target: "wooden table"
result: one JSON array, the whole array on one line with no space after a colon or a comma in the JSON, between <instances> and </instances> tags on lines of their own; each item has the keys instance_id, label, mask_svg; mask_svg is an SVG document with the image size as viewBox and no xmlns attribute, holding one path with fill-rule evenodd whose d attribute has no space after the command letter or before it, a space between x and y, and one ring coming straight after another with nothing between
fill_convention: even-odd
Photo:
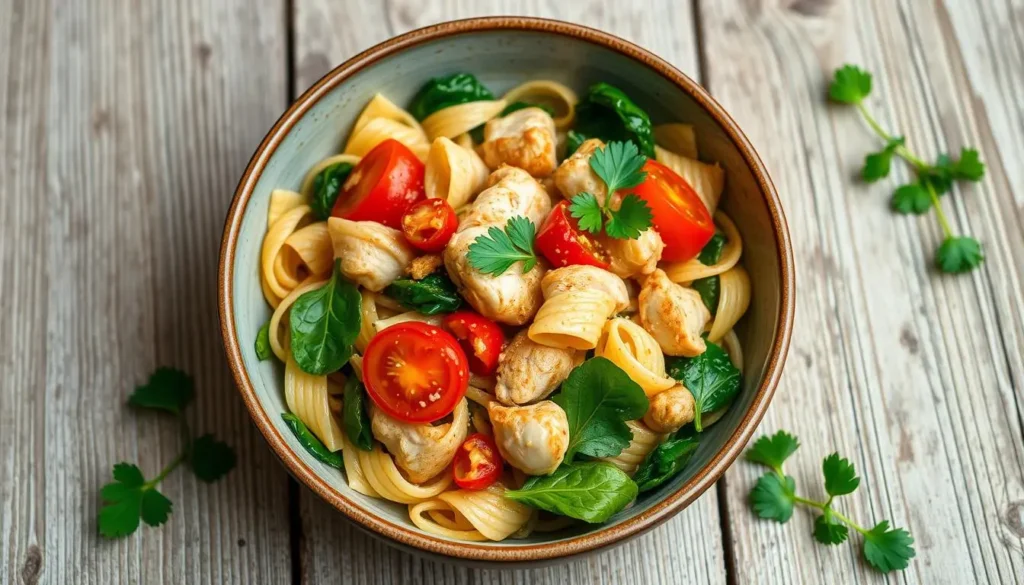
<instances>
[{"instance_id":1,"label":"wooden table","mask_svg":"<svg viewBox=\"0 0 1024 585\"><path fill-rule=\"evenodd\" d=\"M591 583L1024 583L1024 315L1024 2L1020 0L776 0L538 1L184 0L171 2L0 0L0 332L0 580L4 583L528 583L565 585ZM445 19L500 13L543 15L603 28L648 47L705 84L736 118L764 157L786 206L799 271L796 325L787 371L761 431L792 430L804 443L788 470L808 493L820 496L820 458L835 449L850 457L864 478L863 487L840 507L865 523L885 517L913 530L919 555L907 571L884 578L861 562L858 546L820 547L810 537L813 515L801 509L786 526L755 519L745 499L760 469L738 462L715 488L664 526L620 548L570 564L525 572L472 570L418 559L366 537L287 476L251 423L229 379L218 331L214 284L221 225L237 179L259 140L292 98L343 59L393 35ZM870 187L853 178L866 152L877 145L852 109L826 106L823 96L832 69L847 61L876 73L872 106L881 121L927 157L975 144L989 167L985 180L942 199L953 225L983 241L988 259L980 270L958 277L939 275L930 264L941 233L933 216L897 216L888 211L888 195L907 170ZM162 487L176 504L169 524L112 543L97 537L98 490L118 460L138 461L151 474L178 451L174 426L122 406L132 387L163 363L193 372L199 393L191 424L219 433L238 448L240 465L225 481L209 487L177 472Z\"/></svg>"}]
</instances>

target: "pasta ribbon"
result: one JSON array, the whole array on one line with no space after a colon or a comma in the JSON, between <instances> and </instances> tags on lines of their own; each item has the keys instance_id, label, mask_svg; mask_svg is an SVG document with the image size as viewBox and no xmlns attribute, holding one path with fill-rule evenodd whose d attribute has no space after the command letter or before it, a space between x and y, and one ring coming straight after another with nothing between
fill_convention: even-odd
<instances>
[{"instance_id":1,"label":"pasta ribbon","mask_svg":"<svg viewBox=\"0 0 1024 585\"><path fill-rule=\"evenodd\" d=\"M379 443L375 443L371 451L364 451L353 447L355 457L352 467L356 474L361 475L368 487L382 499L404 504L413 504L431 499L446 490L452 482L451 472L440 472L436 477L421 485L414 484L403 476L391 456L383 451ZM351 483L352 475L349 475L350 486L356 489ZM346 462L346 471L350 468Z\"/></svg>"},{"instance_id":2,"label":"pasta ribbon","mask_svg":"<svg viewBox=\"0 0 1024 585\"><path fill-rule=\"evenodd\" d=\"M350 155L363 156L384 140L392 138L404 144L421 160L425 160L430 145L423 127L405 110L399 107L378 92L370 101L357 119L343 152Z\"/></svg>"},{"instance_id":3,"label":"pasta ribbon","mask_svg":"<svg viewBox=\"0 0 1024 585\"><path fill-rule=\"evenodd\" d=\"M575 107L579 100L577 94L570 88L560 83L549 80L531 80L517 86L508 91L501 99L510 104L519 101L542 104L552 107L555 113L552 117L558 130L568 130L572 125L575 119Z\"/></svg>"},{"instance_id":4,"label":"pasta ribbon","mask_svg":"<svg viewBox=\"0 0 1024 585\"><path fill-rule=\"evenodd\" d=\"M350 154L338 154L322 160L312 167L310 171L305 176L301 185L300 192L303 198L303 202L309 202L312 197L312 186L317 175L322 171L328 167L338 163L348 163L354 165L358 164L362 157Z\"/></svg>"},{"instance_id":5,"label":"pasta ribbon","mask_svg":"<svg viewBox=\"0 0 1024 585\"><path fill-rule=\"evenodd\" d=\"M708 266L703 264L696 258L680 262L667 263L663 268L669 279L680 284L688 284L695 280L721 274L733 268L738 262L742 254L742 239L735 225L729 217L721 210L714 213L714 221L722 230L728 240L718 261L714 265Z\"/></svg>"},{"instance_id":6,"label":"pasta ribbon","mask_svg":"<svg viewBox=\"0 0 1024 585\"><path fill-rule=\"evenodd\" d=\"M505 488L499 481L482 490L456 490L442 493L435 498L409 507L410 518L415 525L426 532L452 538L476 541L486 540L499 541L506 539L526 525L533 515L533 511L529 506L504 498Z\"/></svg>"},{"instance_id":7,"label":"pasta ribbon","mask_svg":"<svg viewBox=\"0 0 1024 585\"><path fill-rule=\"evenodd\" d=\"M642 388L647 396L653 396L674 386L677 382L666 375L664 356L658 343L643 327L625 318L614 318L607 322L594 354L608 359L621 368L635 382Z\"/></svg>"},{"instance_id":8,"label":"pasta ribbon","mask_svg":"<svg viewBox=\"0 0 1024 585\"><path fill-rule=\"evenodd\" d=\"M673 170L691 186L701 199L710 213L715 212L724 188L724 170L717 164L712 165L675 153L656 145L655 150L656 160Z\"/></svg>"},{"instance_id":9,"label":"pasta ribbon","mask_svg":"<svg viewBox=\"0 0 1024 585\"><path fill-rule=\"evenodd\" d=\"M656 144L673 153L692 159L698 159L698 153L695 130L691 124L669 123L655 126L653 130Z\"/></svg>"},{"instance_id":10,"label":"pasta ribbon","mask_svg":"<svg viewBox=\"0 0 1024 585\"><path fill-rule=\"evenodd\" d=\"M751 298L751 287L749 275L742 266L737 265L728 271L720 275L720 295L716 313L710 327L709 340L716 343L720 341L733 327L748 309Z\"/></svg>"},{"instance_id":11,"label":"pasta ribbon","mask_svg":"<svg viewBox=\"0 0 1024 585\"><path fill-rule=\"evenodd\" d=\"M274 189L271 194L268 209L268 228L274 224L284 213L296 207L298 207L307 201L300 193L283 189Z\"/></svg>"},{"instance_id":12,"label":"pasta ribbon","mask_svg":"<svg viewBox=\"0 0 1024 585\"><path fill-rule=\"evenodd\" d=\"M475 128L500 114L507 105L507 101L499 99L468 102L441 109L428 116L422 123L423 128L431 141L441 137L454 138Z\"/></svg>"},{"instance_id":13,"label":"pasta ribbon","mask_svg":"<svg viewBox=\"0 0 1024 585\"><path fill-rule=\"evenodd\" d=\"M283 212L269 228L264 238L261 254L261 284L268 302L275 308L299 282L297 260L293 255L287 267L283 265L285 258L279 258L286 241L297 229L310 219L313 210L307 205L303 204ZM285 283L281 282L280 276L284 276Z\"/></svg>"},{"instance_id":14,"label":"pasta ribbon","mask_svg":"<svg viewBox=\"0 0 1024 585\"><path fill-rule=\"evenodd\" d=\"M741 344L734 330L730 329L721 339L724 348L733 364L742 374L743 370L743 353Z\"/></svg>"},{"instance_id":15,"label":"pasta ribbon","mask_svg":"<svg viewBox=\"0 0 1024 585\"><path fill-rule=\"evenodd\" d=\"M552 347L588 350L596 347L606 320L613 314L616 303L607 293L597 290L573 290L560 293L545 300L529 329L528 336L534 342Z\"/></svg>"},{"instance_id":16,"label":"pasta ribbon","mask_svg":"<svg viewBox=\"0 0 1024 585\"><path fill-rule=\"evenodd\" d=\"M489 173L488 167L473 149L460 146L448 138L442 136L434 140L427 157L424 181L425 190L428 197L444 199L455 209L465 206L485 186Z\"/></svg>"},{"instance_id":17,"label":"pasta ribbon","mask_svg":"<svg viewBox=\"0 0 1024 585\"><path fill-rule=\"evenodd\" d=\"M344 434L330 409L327 376L314 376L303 371L289 354L285 368L285 398L289 411L296 415L330 451L342 450Z\"/></svg>"},{"instance_id":18,"label":"pasta ribbon","mask_svg":"<svg viewBox=\"0 0 1024 585\"><path fill-rule=\"evenodd\" d=\"M640 420L625 421L632 433L632 438L629 445L618 456L599 459L614 465L624 472L632 476L649 453L655 449L668 435L656 433Z\"/></svg>"}]
</instances>

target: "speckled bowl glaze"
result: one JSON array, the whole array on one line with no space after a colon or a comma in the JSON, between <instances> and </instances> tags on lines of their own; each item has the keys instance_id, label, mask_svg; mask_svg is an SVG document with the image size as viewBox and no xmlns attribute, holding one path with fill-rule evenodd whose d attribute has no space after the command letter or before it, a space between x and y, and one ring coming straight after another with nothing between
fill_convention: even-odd
<instances>
[{"instance_id":1,"label":"speckled bowl glaze","mask_svg":"<svg viewBox=\"0 0 1024 585\"><path fill-rule=\"evenodd\" d=\"M234 379L259 430L295 477L363 528L405 548L481 564L549 562L605 548L641 534L678 513L711 486L739 454L764 414L778 382L789 343L794 307L794 269L788 233L779 198L760 159L729 115L697 84L659 57L617 37L578 25L542 19L498 17L449 22L417 30L382 43L338 66L302 95L275 124L256 151L242 177L226 219L219 266L219 302L222 333ZM297 190L304 175L317 161L338 152L360 110L377 91L399 104L407 104L420 86L432 77L459 71L474 72L496 95L527 79L554 78L582 92L591 82L606 81L626 90L657 122L678 121L694 124L703 158L721 163L728 172L723 205L745 238L743 262L751 276L754 291L750 309L737 331L744 347L744 387L728 414L703 436L700 448L684 473L654 492L643 494L635 504L601 525L581 525L560 533L535 535L529 539L479 543L447 540L421 531L408 520L407 507L365 497L348 488L342 473L315 460L300 446L279 417L285 410L282 367L273 361L259 362L251 343L271 312L259 289L258 268L270 192L277 187Z\"/></svg>"}]
</instances>

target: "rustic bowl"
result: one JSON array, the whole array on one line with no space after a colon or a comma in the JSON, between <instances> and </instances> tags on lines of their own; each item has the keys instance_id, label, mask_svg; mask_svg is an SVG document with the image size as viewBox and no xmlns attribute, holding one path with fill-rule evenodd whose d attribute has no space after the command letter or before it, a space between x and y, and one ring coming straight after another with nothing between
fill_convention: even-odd
<instances>
[{"instance_id":1,"label":"rustic bowl","mask_svg":"<svg viewBox=\"0 0 1024 585\"><path fill-rule=\"evenodd\" d=\"M606 548L649 530L679 512L711 486L741 452L766 410L780 376L789 343L794 309L794 271L790 240L779 198L758 155L729 115L700 86L664 60L639 47L607 33L569 23L533 18L494 17L448 22L407 33L369 49L335 68L293 103L264 138L241 178L225 222L219 269L219 303L222 334L234 379L257 426L293 475L360 526L404 547L482 564L548 561ZM601 525L583 525L555 534L537 534L528 539L481 543L455 541L422 532L409 521L406 507L366 497L349 489L340 472L315 460L302 448L282 422L280 414L285 411L282 368L274 360L259 362L252 341L271 313L262 296L258 276L260 246L265 230L269 195L275 187L298 189L302 177L316 162L338 151L357 114L377 91L399 104L407 104L418 88L431 77L458 71L472 72L497 94L527 79L547 78L559 80L580 91L599 79L624 88L657 122L682 121L695 125L702 157L722 164L728 173L723 205L745 238L743 262L753 280L753 302L738 331L744 350L744 387L728 414L704 434L700 447L685 472Z\"/></svg>"}]
</instances>

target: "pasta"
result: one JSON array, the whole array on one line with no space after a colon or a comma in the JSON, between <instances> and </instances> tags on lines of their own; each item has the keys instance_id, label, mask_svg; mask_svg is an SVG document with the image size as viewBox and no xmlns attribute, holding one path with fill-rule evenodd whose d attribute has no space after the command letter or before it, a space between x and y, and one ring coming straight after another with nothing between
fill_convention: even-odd
<instances>
[{"instance_id":1,"label":"pasta","mask_svg":"<svg viewBox=\"0 0 1024 585\"><path fill-rule=\"evenodd\" d=\"M395 105L381 94L377 94L363 110L356 122L344 150L344 154L361 157L383 141L389 138L397 140L406 146L421 160L425 160L430 143L423 128L409 113Z\"/></svg>"},{"instance_id":2,"label":"pasta","mask_svg":"<svg viewBox=\"0 0 1024 585\"><path fill-rule=\"evenodd\" d=\"M342 432L335 417L331 413L328 402L327 380L326 376L314 376L302 371L290 356L286 363L284 388L286 403L289 409L293 413L333 452L342 449Z\"/></svg>"},{"instance_id":3,"label":"pasta","mask_svg":"<svg viewBox=\"0 0 1024 585\"><path fill-rule=\"evenodd\" d=\"M494 100L492 101L474 101L452 106L439 110L423 120L423 127L431 141L435 140L439 137L453 138L469 131L497 116L503 111L507 104L504 100Z\"/></svg>"},{"instance_id":4,"label":"pasta","mask_svg":"<svg viewBox=\"0 0 1024 585\"><path fill-rule=\"evenodd\" d=\"M503 497L505 489L500 483L496 483L483 490L458 490L441 493L435 498L410 507L410 517L413 523L425 531L447 537L468 540L486 540L499 541L504 540L524 526L532 516L532 510L528 507Z\"/></svg>"},{"instance_id":5,"label":"pasta","mask_svg":"<svg viewBox=\"0 0 1024 585\"><path fill-rule=\"evenodd\" d=\"M562 293L545 300L529 329L529 336L534 342L552 347L582 350L595 349L606 320L614 311L615 301L602 291L582 290Z\"/></svg>"},{"instance_id":6,"label":"pasta","mask_svg":"<svg viewBox=\"0 0 1024 585\"><path fill-rule=\"evenodd\" d=\"M614 465L629 475L633 475L639 466L651 451L663 441L667 435L655 432L650 429L641 421L627 421L626 424L632 433L632 439L629 445L618 456L601 459Z\"/></svg>"},{"instance_id":7,"label":"pasta","mask_svg":"<svg viewBox=\"0 0 1024 585\"><path fill-rule=\"evenodd\" d=\"M720 227L727 238L727 242L718 261L710 266L704 265L696 258L682 262L668 263L663 268L671 281L678 283L687 284L695 280L722 274L736 265L740 258L742 251L742 239L735 225L725 213L719 211L714 214L715 223Z\"/></svg>"},{"instance_id":8,"label":"pasta","mask_svg":"<svg viewBox=\"0 0 1024 585\"><path fill-rule=\"evenodd\" d=\"M361 160L360 156L349 154L339 154L327 158L321 161L312 167L303 180L300 190L301 202L308 202L312 195L312 187L317 175L326 168L339 163L345 163L355 165Z\"/></svg>"},{"instance_id":9,"label":"pasta","mask_svg":"<svg viewBox=\"0 0 1024 585\"><path fill-rule=\"evenodd\" d=\"M719 342L725 334L730 331L746 311L749 306L751 297L751 288L749 276L743 266L734 266L733 268L720 275L720 292L716 315L713 319L708 337L711 342Z\"/></svg>"},{"instance_id":10,"label":"pasta","mask_svg":"<svg viewBox=\"0 0 1024 585\"><path fill-rule=\"evenodd\" d=\"M599 343L595 351L595 355L609 359L627 373L631 379L639 385L649 397L675 386L675 381L666 375L664 356L656 340L640 326L627 319L616 318L607 322Z\"/></svg>"},{"instance_id":11,"label":"pasta","mask_svg":"<svg viewBox=\"0 0 1024 585\"><path fill-rule=\"evenodd\" d=\"M691 185L711 214L715 212L724 187L724 171L718 164L710 165L656 146L655 149L657 161L665 165L674 171Z\"/></svg>"},{"instance_id":12,"label":"pasta","mask_svg":"<svg viewBox=\"0 0 1024 585\"><path fill-rule=\"evenodd\" d=\"M578 100L577 94L570 88L560 83L549 80L532 80L519 85L506 92L502 99L508 103L520 102L537 103L549 106L554 111L553 120L556 128L563 131L569 129L575 120L575 107Z\"/></svg>"},{"instance_id":13,"label":"pasta","mask_svg":"<svg viewBox=\"0 0 1024 585\"><path fill-rule=\"evenodd\" d=\"M698 159L698 152L695 132L692 125L676 123L658 125L654 127L654 136L657 144L666 150L690 159Z\"/></svg>"},{"instance_id":14,"label":"pasta","mask_svg":"<svg viewBox=\"0 0 1024 585\"><path fill-rule=\"evenodd\" d=\"M474 150L459 145L448 138L443 136L433 140L426 163L424 185L427 197L444 199L455 209L461 208L482 189L487 179L489 172L483 161Z\"/></svg>"}]
</instances>

